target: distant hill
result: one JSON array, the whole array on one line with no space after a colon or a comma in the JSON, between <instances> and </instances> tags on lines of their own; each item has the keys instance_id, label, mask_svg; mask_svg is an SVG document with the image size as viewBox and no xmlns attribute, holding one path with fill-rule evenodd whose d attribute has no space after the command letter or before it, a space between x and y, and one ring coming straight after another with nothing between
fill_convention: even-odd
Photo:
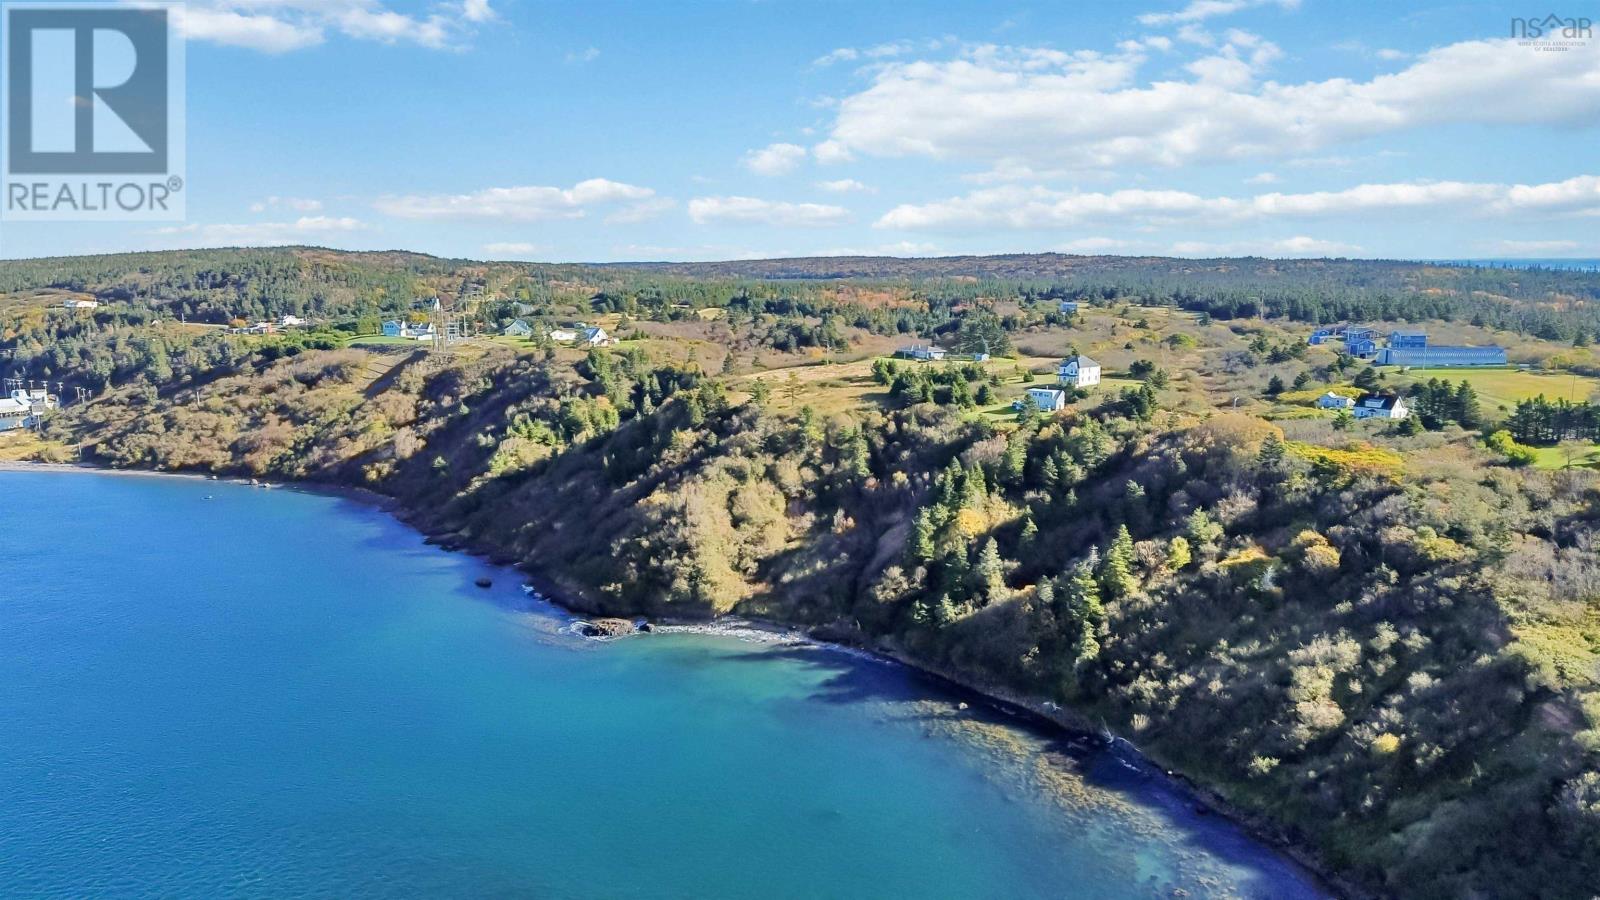
<instances>
[{"instance_id":1,"label":"distant hill","mask_svg":"<svg viewBox=\"0 0 1600 900\"><path fill-rule=\"evenodd\" d=\"M1091 256L1045 253L917 258L857 256L699 262L636 262L603 264L598 267L637 270L692 277L732 277L770 279L911 278L986 277L1040 279L1112 274L1159 276L1193 275L1203 273L1274 277L1291 277L1314 273L1366 271L1418 271L1435 266L1416 262L1354 259L1268 259L1259 257L1199 259L1146 256Z\"/></svg>"}]
</instances>

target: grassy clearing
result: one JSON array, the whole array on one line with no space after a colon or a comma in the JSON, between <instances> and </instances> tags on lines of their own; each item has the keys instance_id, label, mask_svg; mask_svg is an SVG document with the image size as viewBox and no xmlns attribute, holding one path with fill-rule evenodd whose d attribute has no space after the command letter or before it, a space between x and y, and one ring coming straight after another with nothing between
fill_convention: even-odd
<instances>
[{"instance_id":1,"label":"grassy clearing","mask_svg":"<svg viewBox=\"0 0 1600 900\"><path fill-rule=\"evenodd\" d=\"M365 346L404 346L423 347L430 346L432 342L379 335L367 335L351 339L346 346L358 347Z\"/></svg>"},{"instance_id":2,"label":"grassy clearing","mask_svg":"<svg viewBox=\"0 0 1600 900\"><path fill-rule=\"evenodd\" d=\"M1534 465L1539 468L1548 469L1561 469L1571 467L1600 468L1600 447L1591 442L1583 442L1577 446L1570 449L1562 446L1533 448L1535 455Z\"/></svg>"},{"instance_id":3,"label":"grassy clearing","mask_svg":"<svg viewBox=\"0 0 1600 900\"><path fill-rule=\"evenodd\" d=\"M1414 368L1397 377L1406 384L1438 378L1454 383L1465 380L1476 390L1484 404L1493 407L1512 407L1516 402L1542 395L1551 400L1587 401L1600 387L1600 380L1584 376L1565 374L1557 375L1510 368L1475 369L1455 368Z\"/></svg>"}]
</instances>

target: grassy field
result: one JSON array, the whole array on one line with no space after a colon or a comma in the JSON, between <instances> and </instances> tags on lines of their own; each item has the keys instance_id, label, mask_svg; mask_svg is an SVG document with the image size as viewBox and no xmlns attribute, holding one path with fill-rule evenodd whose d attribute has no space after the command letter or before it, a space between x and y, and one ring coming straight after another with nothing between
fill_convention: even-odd
<instances>
[{"instance_id":1,"label":"grassy field","mask_svg":"<svg viewBox=\"0 0 1600 900\"><path fill-rule=\"evenodd\" d=\"M1509 368L1477 369L1449 368L1422 369L1414 368L1397 378L1406 384L1438 377L1455 384L1465 379L1474 388L1485 405L1491 407L1513 407L1516 402L1542 395L1551 400L1587 401L1600 387L1600 381L1589 377L1574 375L1555 375Z\"/></svg>"},{"instance_id":2,"label":"grassy field","mask_svg":"<svg viewBox=\"0 0 1600 900\"><path fill-rule=\"evenodd\" d=\"M1546 469L1561 469L1569 467L1600 468L1600 446L1586 442L1571 450L1559 446L1533 448L1536 455L1534 466Z\"/></svg>"}]
</instances>

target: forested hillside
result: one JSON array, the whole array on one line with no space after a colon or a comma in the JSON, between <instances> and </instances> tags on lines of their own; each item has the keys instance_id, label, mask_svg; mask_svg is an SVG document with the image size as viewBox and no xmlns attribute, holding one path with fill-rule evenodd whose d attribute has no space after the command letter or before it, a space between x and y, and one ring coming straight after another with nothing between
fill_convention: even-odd
<instances>
[{"instance_id":1,"label":"forested hillside","mask_svg":"<svg viewBox=\"0 0 1600 900\"><path fill-rule=\"evenodd\" d=\"M829 637L887 650L979 684L1059 703L1111 729L1304 846L1361 889L1402 896L1591 897L1600 878L1600 476L1592 466L1597 275L1436 269L1403 263L1109 260L1095 274L1045 268L1088 258L1015 258L1039 271L1002 275L951 261L839 261L838 274L880 265L859 277L774 280L783 270L538 267L292 250L0 265L0 340L11 374L92 385L95 398L57 411L38 434L0 440L11 455L364 486L394 497L410 518L442 539L524 565L579 609L669 618L741 613L822 628ZM1454 340L1503 343L1526 369L1417 373L1371 366L1305 340L1306 322L1348 318L1421 324ZM534 338L478 337L447 348L369 339L370 321L436 292L477 296L486 334L519 317L542 325ZM1025 399L1069 352L1093 355L1107 378L1049 413ZM174 307L229 320L300 308L322 321L291 334L247 336L172 322ZM1314 402L1327 392L1404 394L1419 412L1405 421L1355 421ZM579 350L547 339L544 322L603 321L620 343ZM936 364L887 359L888 351L918 341L972 357ZM53 308L49 299L70 290L106 300L92 315Z\"/></svg>"}]
</instances>

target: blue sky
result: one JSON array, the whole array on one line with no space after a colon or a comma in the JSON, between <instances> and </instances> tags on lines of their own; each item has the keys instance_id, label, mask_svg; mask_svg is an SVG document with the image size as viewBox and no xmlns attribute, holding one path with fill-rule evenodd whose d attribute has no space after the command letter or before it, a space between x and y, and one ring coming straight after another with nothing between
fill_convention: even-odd
<instances>
[{"instance_id":1,"label":"blue sky","mask_svg":"<svg viewBox=\"0 0 1600 900\"><path fill-rule=\"evenodd\" d=\"M1313 0L1154 0L1140 5L814 2L548 3L529 0L190 0L187 16L188 219L185 223L11 224L0 229L0 254L11 257L182 247L305 243L355 249L411 249L451 256L569 261L730 258L847 253L926 255L1047 251L1211 255L1438 257L1600 256L1600 35L1562 51L1509 38L1514 5L1457 3L1395 11L1396 4Z\"/></svg>"}]
</instances>

